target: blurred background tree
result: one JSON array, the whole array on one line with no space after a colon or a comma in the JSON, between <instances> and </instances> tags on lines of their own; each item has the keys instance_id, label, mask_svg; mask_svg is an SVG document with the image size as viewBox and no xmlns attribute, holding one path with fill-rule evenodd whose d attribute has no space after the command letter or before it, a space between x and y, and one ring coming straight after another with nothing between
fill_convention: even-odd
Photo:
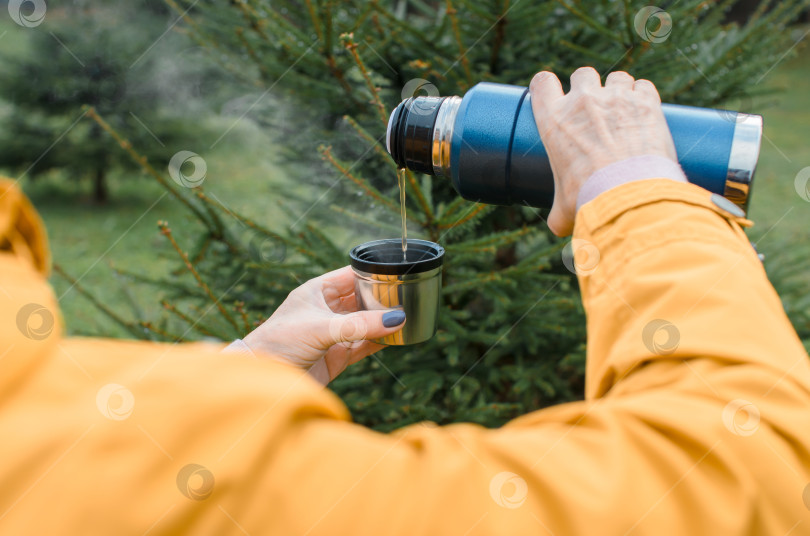
<instances>
[{"instance_id":1,"label":"blurred background tree","mask_svg":"<svg viewBox=\"0 0 810 536\"><path fill-rule=\"evenodd\" d=\"M133 160L118 157L115 148L101 138L101 128L93 122L83 120L83 105L93 106L117 128L126 131L130 140L151 160L166 160L174 154L180 141L199 134L200 124L187 119L194 111L190 106L199 94L203 79L210 85L216 85L218 71L199 61L192 63L167 62L163 56L145 54L164 32L171 13L161 0L141 0L113 6L105 3L83 0L61 8L53 4L47 14L49 22L61 20L60 24L31 28L27 51L0 50L0 61L4 63L4 76L0 77L0 97L13 104L4 118L4 128L0 130L0 162L17 173L34 177L59 169L66 178L89 181L94 199L103 204L109 197L108 178L110 172L135 169ZM170 31L164 38L177 48L185 37Z\"/></svg>"},{"instance_id":2,"label":"blurred background tree","mask_svg":"<svg viewBox=\"0 0 810 536\"><path fill-rule=\"evenodd\" d=\"M593 65L603 76L615 69L655 81L664 101L712 107L728 103L750 112L750 99L764 91L756 84L791 47L787 26L808 3L803 1L762 2L744 24L726 23L730 2L675 1L662 16L636 19L645 2L465 0L334 1L329 0L200 2L166 0L182 20L181 25L235 80L245 84L246 97L229 105L236 124L246 118L258 123L277 143L293 179L313 185L316 193L299 197L280 190L268 211L286 211L291 225L270 229L263 218L248 218L200 189L169 188L192 208L200 227L195 241L179 242L165 222L159 228L181 256L186 271L149 281L135 272L118 271L121 275L171 289L164 316L135 322L117 315L115 320L134 332L145 327L149 339L175 341L209 336L225 340L240 336L268 315L293 287L314 276L347 263L347 249L365 239L398 236L395 167L383 148L387 114L399 101L416 93L461 94L481 80L526 85L537 70L554 70L564 81L577 66ZM440 330L432 341L415 347L390 348L350 369L333 385L360 422L383 430L426 419L442 422L471 421L493 426L532 409L581 397L584 362L584 320L574 278L560 258L564 243L551 235L544 224L545 212L525 207L489 207L461 200L446 180L410 174L408 178L409 235L438 241L447 248ZM97 123L117 137L115 124Z\"/></svg>"}]
</instances>

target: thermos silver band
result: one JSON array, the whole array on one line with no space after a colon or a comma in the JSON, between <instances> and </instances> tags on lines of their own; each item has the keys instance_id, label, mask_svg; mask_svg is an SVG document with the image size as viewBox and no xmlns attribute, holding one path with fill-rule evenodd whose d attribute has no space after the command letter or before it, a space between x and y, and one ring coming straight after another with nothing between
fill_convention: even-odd
<instances>
[{"instance_id":1,"label":"thermos silver band","mask_svg":"<svg viewBox=\"0 0 810 536\"><path fill-rule=\"evenodd\" d=\"M450 162L450 155L453 132L453 128L459 108L463 99L458 96L447 97L440 107L434 125L433 134L432 157L432 161L434 173L439 176L451 177Z\"/></svg>"},{"instance_id":2,"label":"thermos silver band","mask_svg":"<svg viewBox=\"0 0 810 536\"><path fill-rule=\"evenodd\" d=\"M742 113L738 113L736 117L736 123L731 145L724 196L739 206L747 210L752 182L759 155L763 126L763 116Z\"/></svg>"},{"instance_id":3,"label":"thermos silver band","mask_svg":"<svg viewBox=\"0 0 810 536\"><path fill-rule=\"evenodd\" d=\"M421 173L434 174L434 169L432 163L432 154L434 138L434 126L440 110L447 97L438 97L423 96L408 98L396 107L389 118L386 136L386 145L397 166Z\"/></svg>"}]
</instances>

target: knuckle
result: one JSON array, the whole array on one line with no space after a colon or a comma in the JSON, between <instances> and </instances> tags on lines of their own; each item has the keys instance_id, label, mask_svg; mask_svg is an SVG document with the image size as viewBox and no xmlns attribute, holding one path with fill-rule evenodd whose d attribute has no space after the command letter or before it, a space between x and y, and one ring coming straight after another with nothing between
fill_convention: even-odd
<instances>
[{"instance_id":1,"label":"knuckle","mask_svg":"<svg viewBox=\"0 0 810 536\"><path fill-rule=\"evenodd\" d=\"M567 96L569 106L573 108L577 108L584 104L591 96L587 92L583 91L579 91L573 92L572 90Z\"/></svg>"},{"instance_id":2,"label":"knuckle","mask_svg":"<svg viewBox=\"0 0 810 536\"><path fill-rule=\"evenodd\" d=\"M286 297L285 300L289 300L289 299L301 296L303 292L301 286L299 286L289 292Z\"/></svg>"},{"instance_id":3,"label":"knuckle","mask_svg":"<svg viewBox=\"0 0 810 536\"><path fill-rule=\"evenodd\" d=\"M594 68L590 66L584 66L577 68L574 72L574 74L590 74L588 73L598 74Z\"/></svg>"},{"instance_id":4,"label":"knuckle","mask_svg":"<svg viewBox=\"0 0 810 536\"><path fill-rule=\"evenodd\" d=\"M313 291L314 286L311 282L307 282L292 290L289 294L290 297L294 297L301 298L308 296Z\"/></svg>"},{"instance_id":5,"label":"knuckle","mask_svg":"<svg viewBox=\"0 0 810 536\"><path fill-rule=\"evenodd\" d=\"M656 103L648 99L640 99L636 104L639 109L645 114L651 114L660 108Z\"/></svg>"},{"instance_id":6,"label":"knuckle","mask_svg":"<svg viewBox=\"0 0 810 536\"><path fill-rule=\"evenodd\" d=\"M364 316L349 316L346 320L343 330L345 340L364 339L368 331L368 325Z\"/></svg>"},{"instance_id":7,"label":"knuckle","mask_svg":"<svg viewBox=\"0 0 810 536\"><path fill-rule=\"evenodd\" d=\"M532 85L541 84L547 81L550 81L554 75L547 71L540 71L534 75L532 81Z\"/></svg>"},{"instance_id":8,"label":"knuckle","mask_svg":"<svg viewBox=\"0 0 810 536\"><path fill-rule=\"evenodd\" d=\"M640 89L646 93L657 93L657 89L654 84L654 83L648 80L644 79L640 79L635 82L636 87Z\"/></svg>"},{"instance_id":9,"label":"knuckle","mask_svg":"<svg viewBox=\"0 0 810 536\"><path fill-rule=\"evenodd\" d=\"M571 105L575 110L580 109L591 107L598 96L588 90L583 90L571 94Z\"/></svg>"},{"instance_id":10,"label":"knuckle","mask_svg":"<svg viewBox=\"0 0 810 536\"><path fill-rule=\"evenodd\" d=\"M608 79L619 80L623 79L626 80L633 80L633 78L630 74L625 71L615 71L608 74Z\"/></svg>"}]
</instances>

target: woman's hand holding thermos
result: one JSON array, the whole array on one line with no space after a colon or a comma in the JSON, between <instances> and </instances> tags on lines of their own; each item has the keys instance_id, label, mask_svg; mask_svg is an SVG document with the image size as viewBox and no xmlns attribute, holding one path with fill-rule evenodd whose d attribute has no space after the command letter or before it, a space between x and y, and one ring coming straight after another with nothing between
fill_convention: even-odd
<instances>
[{"instance_id":1,"label":"woman's hand holding thermos","mask_svg":"<svg viewBox=\"0 0 810 536\"><path fill-rule=\"evenodd\" d=\"M610 73L603 88L598 74L592 67L581 67L572 74L569 94L564 94L560 80L551 72L541 72L533 77L530 87L533 112L543 144L546 148L554 177L554 200L548 222L550 229L558 236L569 236L573 230L578 194L583 183L595 172L609 165L635 156L654 155L665 157L677 162L675 147L661 108L661 101L655 86L649 80L636 80L624 71Z\"/></svg>"}]
</instances>

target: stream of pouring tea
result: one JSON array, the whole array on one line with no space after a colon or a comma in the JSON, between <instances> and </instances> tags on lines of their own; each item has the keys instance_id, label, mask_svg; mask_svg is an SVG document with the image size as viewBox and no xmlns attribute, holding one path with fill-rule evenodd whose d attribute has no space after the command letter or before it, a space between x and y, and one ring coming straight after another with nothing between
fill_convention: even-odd
<instances>
[{"instance_id":1,"label":"stream of pouring tea","mask_svg":"<svg viewBox=\"0 0 810 536\"><path fill-rule=\"evenodd\" d=\"M402 236L403 263L407 261L407 226L406 222L405 185L406 168L399 168L397 175L398 175L398 183L400 196L401 212Z\"/></svg>"}]
</instances>

